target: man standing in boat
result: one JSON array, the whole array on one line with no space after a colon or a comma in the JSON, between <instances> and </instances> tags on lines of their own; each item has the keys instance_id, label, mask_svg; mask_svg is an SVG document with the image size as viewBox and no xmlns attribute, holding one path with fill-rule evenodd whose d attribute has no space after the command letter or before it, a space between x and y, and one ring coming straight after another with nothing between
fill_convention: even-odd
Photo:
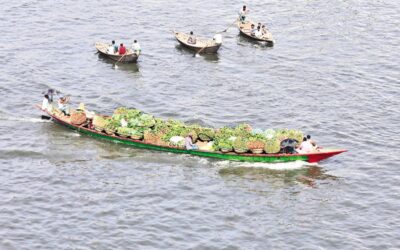
<instances>
[{"instance_id":1,"label":"man standing in boat","mask_svg":"<svg viewBox=\"0 0 400 250\"><path fill-rule=\"evenodd\" d=\"M134 43L132 45L132 49L137 56L139 56L140 52L141 54L141 49L140 44L136 41L138 40L134 40Z\"/></svg>"},{"instance_id":2,"label":"man standing in boat","mask_svg":"<svg viewBox=\"0 0 400 250\"><path fill-rule=\"evenodd\" d=\"M246 19L246 15L247 15L249 11L246 6L247 5L243 5L242 9L239 12L239 20L244 24Z\"/></svg>"}]
</instances>

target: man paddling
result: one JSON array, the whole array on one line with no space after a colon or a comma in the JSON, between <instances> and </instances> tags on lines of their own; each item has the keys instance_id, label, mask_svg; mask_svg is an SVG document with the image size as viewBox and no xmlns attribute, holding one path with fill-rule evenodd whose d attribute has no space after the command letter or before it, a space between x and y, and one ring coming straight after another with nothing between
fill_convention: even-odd
<instances>
[{"instance_id":1,"label":"man paddling","mask_svg":"<svg viewBox=\"0 0 400 250\"><path fill-rule=\"evenodd\" d=\"M247 15L249 11L246 6L247 5L243 5L242 9L239 12L239 19L243 24L245 23L246 15Z\"/></svg>"}]
</instances>

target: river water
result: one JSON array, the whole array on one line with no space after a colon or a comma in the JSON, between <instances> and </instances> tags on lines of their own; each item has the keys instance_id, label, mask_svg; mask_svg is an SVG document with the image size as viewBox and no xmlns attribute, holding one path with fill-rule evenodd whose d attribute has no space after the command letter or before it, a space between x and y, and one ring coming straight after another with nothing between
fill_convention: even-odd
<instances>
[{"instance_id":1,"label":"river water","mask_svg":"<svg viewBox=\"0 0 400 250\"><path fill-rule=\"evenodd\" d=\"M343 0L331 1L253 1L249 6L252 18L266 23L277 41L273 48L249 41L239 36L236 27L231 27L223 36L223 45L217 55L194 57L192 53L180 47L171 33L174 29L211 37L232 23L241 4L226 0L185 2L156 0L140 1L21 1L2 2L0 12L0 94L0 249L400 249L400 202L399 109L400 79L399 56L400 32L400 2L392 0L370 1ZM288 127L300 129L312 135L320 145L347 148L348 152L325 161L316 166L305 166L300 162L279 165L234 163L135 149L83 136L40 118L40 113L33 105L41 101L41 93L51 86L71 95L74 105L84 102L89 109L103 113L110 113L118 106L136 107L160 117L180 119L216 127L246 122L260 128ZM94 42L113 40L130 44L135 38L141 43L143 52L137 65L118 65L96 55Z\"/></svg>"}]
</instances>

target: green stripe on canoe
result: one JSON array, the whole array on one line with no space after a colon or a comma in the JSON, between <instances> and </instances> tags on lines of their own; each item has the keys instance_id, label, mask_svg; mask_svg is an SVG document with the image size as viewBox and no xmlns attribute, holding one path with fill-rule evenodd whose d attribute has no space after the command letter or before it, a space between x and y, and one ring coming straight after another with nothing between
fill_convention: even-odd
<instances>
[{"instance_id":1,"label":"green stripe on canoe","mask_svg":"<svg viewBox=\"0 0 400 250\"><path fill-rule=\"evenodd\" d=\"M234 154L226 154L211 152L181 149L165 147L154 145L141 143L133 141L117 138L102 134L97 133L89 130L81 129L75 127L68 124L62 124L72 129L84 134L94 137L111 141L113 142L131 146L138 148L154 150L174 153L195 155L198 156L212 158L234 161L251 162L264 162L268 163L277 162L305 161L307 161L309 157L302 155L273 156L254 156Z\"/></svg>"}]
</instances>

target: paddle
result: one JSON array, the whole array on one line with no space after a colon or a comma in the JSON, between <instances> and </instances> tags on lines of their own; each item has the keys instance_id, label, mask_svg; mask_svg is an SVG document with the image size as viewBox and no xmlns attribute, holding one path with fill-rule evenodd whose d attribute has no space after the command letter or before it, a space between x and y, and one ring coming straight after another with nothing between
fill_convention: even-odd
<instances>
[{"instance_id":1,"label":"paddle","mask_svg":"<svg viewBox=\"0 0 400 250\"><path fill-rule=\"evenodd\" d=\"M41 119L44 120L49 120L52 118L50 117L45 115L41 115Z\"/></svg>"},{"instance_id":2,"label":"paddle","mask_svg":"<svg viewBox=\"0 0 400 250\"><path fill-rule=\"evenodd\" d=\"M204 49L208 47L208 45L206 45L206 46L202 48L198 51L196 52L195 57L199 56L199 55Z\"/></svg>"},{"instance_id":3,"label":"paddle","mask_svg":"<svg viewBox=\"0 0 400 250\"><path fill-rule=\"evenodd\" d=\"M127 51L116 63L115 65L115 69L118 69L118 64L117 66L118 62L119 62L127 55Z\"/></svg>"},{"instance_id":4,"label":"paddle","mask_svg":"<svg viewBox=\"0 0 400 250\"><path fill-rule=\"evenodd\" d=\"M220 32L215 32L218 33L222 33L227 32L227 31L231 26L237 22L237 19L232 23L224 30Z\"/></svg>"}]
</instances>

